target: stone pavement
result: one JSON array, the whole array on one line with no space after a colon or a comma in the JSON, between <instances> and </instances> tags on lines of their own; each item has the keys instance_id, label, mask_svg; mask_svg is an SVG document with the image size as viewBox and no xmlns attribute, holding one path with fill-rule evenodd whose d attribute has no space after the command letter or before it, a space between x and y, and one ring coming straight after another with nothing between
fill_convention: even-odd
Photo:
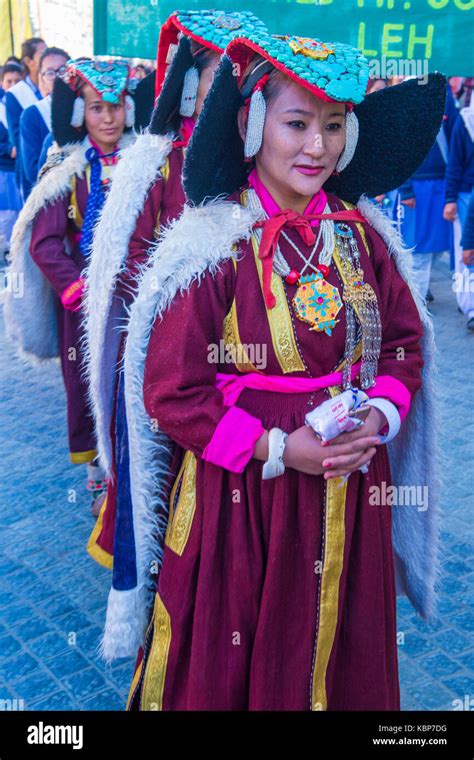
<instances>
[{"instance_id":1,"label":"stone pavement","mask_svg":"<svg viewBox=\"0 0 474 760\"><path fill-rule=\"evenodd\" d=\"M99 567L84 550L93 524L84 487L85 468L69 465L67 451L64 392L58 366L32 368L19 363L5 339L2 326L0 337L0 417L2 421L2 445L0 489L0 700L24 700L15 704L26 709L123 710L134 665L129 659L107 667L96 653L102 626L111 573ZM463 317L457 312L446 259L436 261L432 284L435 301L432 307L442 366L440 372L443 438L447 460L444 472L442 553L443 573L439 620L429 627L416 617L408 602L400 599L398 622L402 708L406 710L452 710L458 700L474 709L473 656L474 601L472 536L473 452L472 442L474 366L474 335L467 333Z\"/></svg>"}]
</instances>

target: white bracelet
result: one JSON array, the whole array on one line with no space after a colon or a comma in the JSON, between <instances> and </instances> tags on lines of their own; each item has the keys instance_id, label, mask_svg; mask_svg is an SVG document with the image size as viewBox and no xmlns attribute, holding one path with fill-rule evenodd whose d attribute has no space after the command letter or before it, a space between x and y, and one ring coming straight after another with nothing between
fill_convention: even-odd
<instances>
[{"instance_id":1,"label":"white bracelet","mask_svg":"<svg viewBox=\"0 0 474 760\"><path fill-rule=\"evenodd\" d=\"M262 479L269 479L280 476L284 473L285 469L283 458L286 442L288 434L278 428L273 428L269 431L268 438L268 458L263 466L262 473Z\"/></svg>"},{"instance_id":2,"label":"white bracelet","mask_svg":"<svg viewBox=\"0 0 474 760\"><path fill-rule=\"evenodd\" d=\"M387 443L393 439L399 432L401 424L401 419L397 408L390 400L380 397L369 398L366 404L379 409L386 417L389 429L385 435L381 435L380 438L381 443Z\"/></svg>"}]
</instances>

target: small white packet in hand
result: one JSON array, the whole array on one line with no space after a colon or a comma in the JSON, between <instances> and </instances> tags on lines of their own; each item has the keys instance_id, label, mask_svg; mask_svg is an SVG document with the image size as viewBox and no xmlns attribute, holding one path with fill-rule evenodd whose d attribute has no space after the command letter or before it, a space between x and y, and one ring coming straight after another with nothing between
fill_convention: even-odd
<instances>
[{"instance_id":1,"label":"small white packet in hand","mask_svg":"<svg viewBox=\"0 0 474 760\"><path fill-rule=\"evenodd\" d=\"M358 428L363 424L363 420L353 415L369 399L366 393L356 388L352 388L324 402L305 416L305 424L312 428L316 435L324 442L331 440L343 432L350 432Z\"/></svg>"}]
</instances>

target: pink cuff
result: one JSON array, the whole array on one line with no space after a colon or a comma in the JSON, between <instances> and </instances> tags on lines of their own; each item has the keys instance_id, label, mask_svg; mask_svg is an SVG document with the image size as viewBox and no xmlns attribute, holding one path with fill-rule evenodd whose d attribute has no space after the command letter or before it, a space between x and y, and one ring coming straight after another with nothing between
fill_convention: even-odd
<instances>
[{"instance_id":1,"label":"pink cuff","mask_svg":"<svg viewBox=\"0 0 474 760\"><path fill-rule=\"evenodd\" d=\"M242 473L253 454L256 442L264 434L264 428L260 420L238 407L229 408L218 424L210 441L203 452L201 459L236 473Z\"/></svg>"},{"instance_id":2,"label":"pink cuff","mask_svg":"<svg viewBox=\"0 0 474 760\"><path fill-rule=\"evenodd\" d=\"M411 405L411 395L406 386L400 381L390 375L384 376L377 376L375 385L366 392L369 397L382 397L387 399L393 403L398 409L401 421L407 416Z\"/></svg>"},{"instance_id":3,"label":"pink cuff","mask_svg":"<svg viewBox=\"0 0 474 760\"><path fill-rule=\"evenodd\" d=\"M60 299L65 308L72 311L76 311L80 308L80 304L84 291L85 284L84 279L80 277L66 288L62 293Z\"/></svg>"}]
</instances>

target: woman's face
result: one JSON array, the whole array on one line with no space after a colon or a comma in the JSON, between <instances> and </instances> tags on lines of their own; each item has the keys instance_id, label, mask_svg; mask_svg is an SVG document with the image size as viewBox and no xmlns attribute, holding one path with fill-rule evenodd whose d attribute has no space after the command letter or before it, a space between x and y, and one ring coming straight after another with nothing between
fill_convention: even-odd
<instances>
[{"instance_id":1,"label":"woman's face","mask_svg":"<svg viewBox=\"0 0 474 760\"><path fill-rule=\"evenodd\" d=\"M112 151L123 133L125 125L125 115L124 96L122 95L118 104L115 104L104 101L90 85L86 84L83 88L82 92L85 102L85 124L90 137L97 143L103 152L107 153Z\"/></svg>"},{"instance_id":2,"label":"woman's face","mask_svg":"<svg viewBox=\"0 0 474 760\"><path fill-rule=\"evenodd\" d=\"M310 92L288 79L279 89L276 95L267 104L262 147L256 157L256 167L260 178L280 206L303 210L311 198L332 174L345 144L345 105L341 103L330 103L322 101ZM242 138L245 139L246 129L245 109L241 109L239 116L239 125Z\"/></svg>"},{"instance_id":3,"label":"woman's face","mask_svg":"<svg viewBox=\"0 0 474 760\"><path fill-rule=\"evenodd\" d=\"M210 63L201 71L197 93L194 118L198 117L201 111L205 99L213 82L214 75L219 65L220 59L220 54L216 52L214 56L212 56Z\"/></svg>"}]
</instances>

